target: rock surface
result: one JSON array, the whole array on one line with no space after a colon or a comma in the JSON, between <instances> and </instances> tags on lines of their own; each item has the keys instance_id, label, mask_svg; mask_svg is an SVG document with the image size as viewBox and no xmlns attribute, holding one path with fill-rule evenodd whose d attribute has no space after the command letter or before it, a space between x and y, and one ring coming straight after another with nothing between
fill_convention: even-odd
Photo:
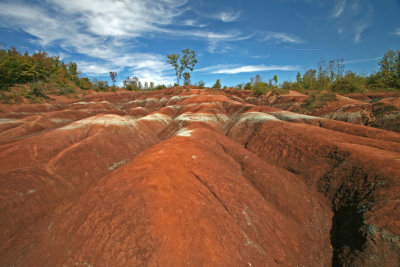
<instances>
[{"instance_id":1,"label":"rock surface","mask_svg":"<svg viewBox=\"0 0 400 267\"><path fill-rule=\"evenodd\" d=\"M0 136L0 266L298 266L398 266L400 262L400 133L365 126L357 120L344 119L355 124L329 119L326 115L315 116L290 112L290 106L307 98L300 94L291 94L269 106L254 103L245 92L200 90L191 88L172 88L159 91L93 94L85 102L8 105L1 105ZM399 104L396 98L376 101L395 106ZM361 105L357 99L346 98L347 105ZM341 112L348 115L352 112L342 106Z\"/></svg>"}]
</instances>

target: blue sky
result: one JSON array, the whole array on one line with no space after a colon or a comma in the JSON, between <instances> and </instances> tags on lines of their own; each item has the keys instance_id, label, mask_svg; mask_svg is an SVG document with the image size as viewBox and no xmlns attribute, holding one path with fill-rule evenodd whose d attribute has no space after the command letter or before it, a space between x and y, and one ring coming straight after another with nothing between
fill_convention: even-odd
<instances>
[{"instance_id":1,"label":"blue sky","mask_svg":"<svg viewBox=\"0 0 400 267\"><path fill-rule=\"evenodd\" d=\"M198 63L192 75L192 83L203 79L210 87L219 77L223 85L234 85L244 82L259 73L265 81L277 74L280 81L294 80L297 72L303 73L306 69L314 68L321 59L344 59L346 69L367 74L378 70L378 61L388 49L400 49L400 0L189 0L121 0L117 1L93 0L48 0L14 1L0 0L0 45L4 48L15 46L18 50L32 52L43 50L60 57L66 62L73 61L78 63L79 70L86 76L109 80L108 74L111 70L118 72L117 80L120 84L127 76L137 76L142 81L169 84L175 82L174 71L166 62L166 55L189 47L197 52Z\"/></svg>"}]
</instances>

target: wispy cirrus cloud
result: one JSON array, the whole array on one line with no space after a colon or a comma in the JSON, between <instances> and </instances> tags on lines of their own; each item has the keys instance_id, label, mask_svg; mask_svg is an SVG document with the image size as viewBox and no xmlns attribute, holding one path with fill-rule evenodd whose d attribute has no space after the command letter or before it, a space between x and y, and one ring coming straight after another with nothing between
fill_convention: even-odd
<instances>
[{"instance_id":1,"label":"wispy cirrus cloud","mask_svg":"<svg viewBox=\"0 0 400 267\"><path fill-rule=\"evenodd\" d=\"M322 49L318 48L301 48L289 46L285 46L284 49L290 50L303 51L319 51Z\"/></svg>"},{"instance_id":2,"label":"wispy cirrus cloud","mask_svg":"<svg viewBox=\"0 0 400 267\"><path fill-rule=\"evenodd\" d=\"M292 71L301 70L300 66L286 65L281 66L279 65L267 65L261 64L263 65L243 65L245 66L237 65L219 65L211 66L198 70L201 71L206 72L212 74L229 74L248 73L252 72L273 71Z\"/></svg>"},{"instance_id":3,"label":"wispy cirrus cloud","mask_svg":"<svg viewBox=\"0 0 400 267\"><path fill-rule=\"evenodd\" d=\"M399 36L400 36L400 27L396 29L395 30L393 33L394 35Z\"/></svg>"},{"instance_id":4,"label":"wispy cirrus cloud","mask_svg":"<svg viewBox=\"0 0 400 267\"><path fill-rule=\"evenodd\" d=\"M354 27L354 42L356 43L360 43L362 39L362 35L369 25L369 23L367 22L358 22Z\"/></svg>"},{"instance_id":5,"label":"wispy cirrus cloud","mask_svg":"<svg viewBox=\"0 0 400 267\"><path fill-rule=\"evenodd\" d=\"M163 56L151 53L140 53L129 51L128 47L132 47L132 41L138 37L151 32L162 32L182 10L179 8L187 1L177 0L147 1L143 0L129 1L103 1L91 0L83 1L73 0L69 1L53 0L46 0L48 4L45 9L43 5L11 1L0 3L0 26L23 31L34 37L33 42L46 47L53 46L60 47L66 51L85 55L85 60L78 59L80 70L89 75L106 75L111 70L126 70L145 80L152 76L159 80L166 82L172 81L167 73L169 69Z\"/></svg>"},{"instance_id":6,"label":"wispy cirrus cloud","mask_svg":"<svg viewBox=\"0 0 400 267\"><path fill-rule=\"evenodd\" d=\"M165 0L161 1L131 0L118 1L78 0L71 0L67 1L61 0L48 0L49 3L58 8L65 14L74 16L78 16L77 21L93 34L100 36L133 37L137 37L149 32L157 31L161 28L172 23L174 18L180 15L186 10L181 7L188 1L184 0Z\"/></svg>"},{"instance_id":7,"label":"wispy cirrus cloud","mask_svg":"<svg viewBox=\"0 0 400 267\"><path fill-rule=\"evenodd\" d=\"M345 64L355 64L359 63L372 62L377 61L381 59L381 57L377 57L373 58L359 59L350 60L346 60L342 62Z\"/></svg>"},{"instance_id":8,"label":"wispy cirrus cloud","mask_svg":"<svg viewBox=\"0 0 400 267\"><path fill-rule=\"evenodd\" d=\"M185 37L193 39L205 40L209 43L207 49L209 53L214 53L218 50L222 50L228 47L227 43L231 42L235 42L250 39L254 34L244 35L238 30L233 30L222 32L218 32L203 30L165 30L166 33L173 37L173 36L181 38L181 37Z\"/></svg>"},{"instance_id":9,"label":"wispy cirrus cloud","mask_svg":"<svg viewBox=\"0 0 400 267\"><path fill-rule=\"evenodd\" d=\"M183 25L191 27L195 27L202 28L208 26L205 24L199 23L195 20L190 19L183 21Z\"/></svg>"},{"instance_id":10,"label":"wispy cirrus cloud","mask_svg":"<svg viewBox=\"0 0 400 267\"><path fill-rule=\"evenodd\" d=\"M344 36L348 35L352 35L354 43L361 43L363 34L368 28L372 24L372 20L374 12L372 4L369 0L336 0L332 10L332 17L333 21L337 24L337 30L338 34Z\"/></svg>"},{"instance_id":11,"label":"wispy cirrus cloud","mask_svg":"<svg viewBox=\"0 0 400 267\"><path fill-rule=\"evenodd\" d=\"M225 23L233 22L238 20L240 18L241 12L239 11L236 12L232 11L223 11L214 16L216 18L220 20Z\"/></svg>"},{"instance_id":12,"label":"wispy cirrus cloud","mask_svg":"<svg viewBox=\"0 0 400 267\"><path fill-rule=\"evenodd\" d=\"M78 61L76 62L79 67L79 71L80 71L88 75L95 76L102 76L109 75L107 74L111 71L119 71L119 69L114 69L110 66L108 65L104 65L104 63L91 62L85 61Z\"/></svg>"},{"instance_id":13,"label":"wispy cirrus cloud","mask_svg":"<svg viewBox=\"0 0 400 267\"><path fill-rule=\"evenodd\" d=\"M8 0L0 3L0 26L17 31L24 31L32 36L32 41L44 47L60 47L69 53L77 53L85 56L85 60L79 59L81 70L91 75L103 75L107 73L106 68L122 70L126 70L146 80L150 75L166 82L171 81L169 74L171 68L165 62L164 56L152 53L138 53L132 50L133 45L140 46L139 37L145 38L151 35L155 35L191 39L198 39L207 43L208 50L212 53L218 50L221 44L243 40L249 38L238 31L215 32L203 29L206 25L197 23L197 21L189 19L176 23L181 19L181 15L189 9L185 5L188 0L123 0L119 1L93 0L72 0L68 1L58 0L40 0L36 2L20 1L16 2ZM240 14L221 13L221 18L226 22L236 20ZM184 30L181 26L198 28L194 30Z\"/></svg>"},{"instance_id":14,"label":"wispy cirrus cloud","mask_svg":"<svg viewBox=\"0 0 400 267\"><path fill-rule=\"evenodd\" d=\"M196 69L195 71L198 72L211 72L222 69L227 68L231 68L241 66L238 64L216 64L218 65L209 66L201 68Z\"/></svg>"},{"instance_id":15,"label":"wispy cirrus cloud","mask_svg":"<svg viewBox=\"0 0 400 267\"><path fill-rule=\"evenodd\" d=\"M264 41L268 41L269 40L274 41L278 43L290 43L295 44L304 43L303 39L295 35L290 33L280 32L266 32L265 34Z\"/></svg>"},{"instance_id":16,"label":"wispy cirrus cloud","mask_svg":"<svg viewBox=\"0 0 400 267\"><path fill-rule=\"evenodd\" d=\"M335 5L332 11L332 15L334 18L338 18L339 17L343 14L346 4L346 0L338 0Z\"/></svg>"}]
</instances>

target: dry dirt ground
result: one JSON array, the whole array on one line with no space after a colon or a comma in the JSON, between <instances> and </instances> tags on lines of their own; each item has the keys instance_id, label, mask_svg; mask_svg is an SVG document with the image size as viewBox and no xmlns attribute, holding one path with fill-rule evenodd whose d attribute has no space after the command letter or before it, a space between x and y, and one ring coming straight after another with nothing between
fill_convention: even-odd
<instances>
[{"instance_id":1,"label":"dry dirt ground","mask_svg":"<svg viewBox=\"0 0 400 267\"><path fill-rule=\"evenodd\" d=\"M339 96L324 107L306 111L304 104L308 96L292 93L280 97L271 95L257 99L244 92L229 90L219 92L189 88L172 88L147 93L127 92L92 94L83 102L54 101L42 104L0 104L0 266L400 266L400 134L396 132L396 115L387 122L384 117L395 109L375 111L383 122L368 126L354 114L344 119L346 112L374 111L376 103L399 107L399 99L392 95L373 102L358 96Z\"/></svg>"}]
</instances>

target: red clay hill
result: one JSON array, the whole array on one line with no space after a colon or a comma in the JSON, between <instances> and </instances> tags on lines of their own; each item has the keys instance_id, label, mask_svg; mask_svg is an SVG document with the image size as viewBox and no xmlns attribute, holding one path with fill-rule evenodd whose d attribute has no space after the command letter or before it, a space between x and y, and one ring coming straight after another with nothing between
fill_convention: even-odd
<instances>
[{"instance_id":1,"label":"red clay hill","mask_svg":"<svg viewBox=\"0 0 400 267\"><path fill-rule=\"evenodd\" d=\"M400 133L367 126L360 122L351 123L335 120L350 109L356 111L373 110L375 104L399 106L399 101L393 98L371 102L357 96L337 98L330 107L307 113L303 108L308 96L293 93L280 97L271 95L263 99L256 99L245 92L230 90L217 92L187 87L148 92L125 92L93 94L83 102L54 101L42 104L0 104L0 266L400 266Z\"/></svg>"}]
</instances>

